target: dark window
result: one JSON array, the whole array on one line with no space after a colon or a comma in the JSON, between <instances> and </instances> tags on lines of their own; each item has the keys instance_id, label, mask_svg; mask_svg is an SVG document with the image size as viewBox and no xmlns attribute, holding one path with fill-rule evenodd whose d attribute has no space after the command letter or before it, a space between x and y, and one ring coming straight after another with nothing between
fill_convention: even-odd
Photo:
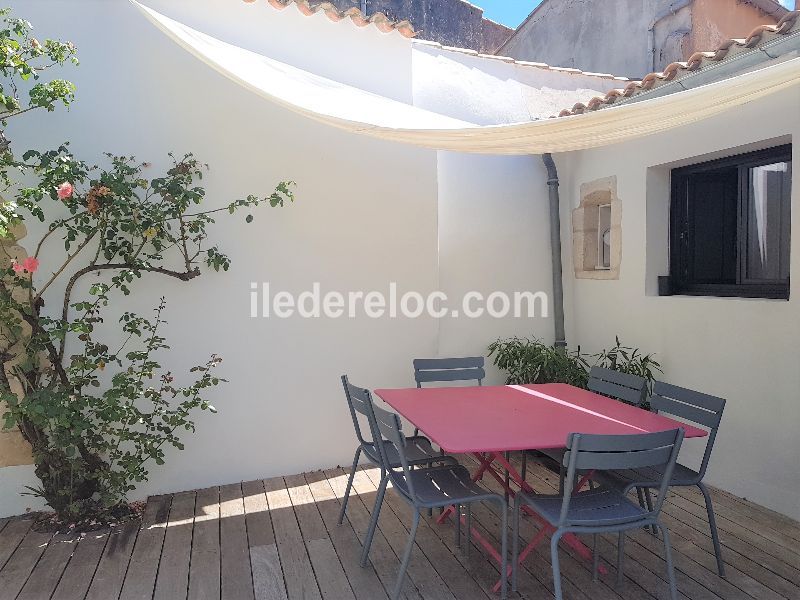
<instances>
[{"instance_id":1,"label":"dark window","mask_svg":"<svg viewBox=\"0 0 800 600\"><path fill-rule=\"evenodd\" d=\"M791 145L778 147L672 170L671 239L671 278L674 293L700 295L778 298L789 299Z\"/></svg>"}]
</instances>

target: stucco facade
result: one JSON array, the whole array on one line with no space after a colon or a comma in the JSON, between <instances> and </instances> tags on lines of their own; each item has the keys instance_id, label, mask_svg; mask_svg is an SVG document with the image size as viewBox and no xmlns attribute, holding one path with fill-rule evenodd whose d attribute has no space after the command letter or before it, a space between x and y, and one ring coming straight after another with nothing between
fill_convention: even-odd
<instances>
[{"instance_id":1,"label":"stucco facade","mask_svg":"<svg viewBox=\"0 0 800 600\"><path fill-rule=\"evenodd\" d=\"M544 0L497 51L498 54L524 60L543 62L554 65L638 78L674 62L686 60L693 52L716 49L726 39L745 37L758 25L775 23L787 11L771 0L744 2L737 0L606 0L601 2L589 0Z\"/></svg>"}]
</instances>

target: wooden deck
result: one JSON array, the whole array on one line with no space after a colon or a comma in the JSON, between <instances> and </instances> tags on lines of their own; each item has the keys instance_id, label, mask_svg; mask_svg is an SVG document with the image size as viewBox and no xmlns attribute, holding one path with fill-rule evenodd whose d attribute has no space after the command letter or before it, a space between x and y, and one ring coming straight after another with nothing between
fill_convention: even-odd
<instances>
[{"instance_id":1,"label":"wooden deck","mask_svg":"<svg viewBox=\"0 0 800 600\"><path fill-rule=\"evenodd\" d=\"M0 519L0 600L81 600L281 599L372 600L386 599L395 579L410 520L409 509L390 490L372 550L372 567L361 569L357 560L376 490L376 469L360 469L344 525L336 523L347 472L337 467L329 470L150 498L142 523L131 523L119 531L94 533L81 539L32 532L30 518ZM685 488L671 494L663 517L673 536L679 590L683 598L698 600L797 600L800 596L800 524L721 490L713 493L728 573L727 580L718 578L701 495ZM499 571L476 546L468 559L454 548L453 528L427 520L421 525L405 588L405 599L467 600L496 598L490 591ZM614 537L603 538L600 550L609 572L597 583L592 583L589 565L562 550L565 597L580 600L667 598L661 542L642 530L631 534L627 545L626 582L620 590L614 589ZM553 596L548 547L529 557L520 578L520 594L512 597L545 598ZM487 538L496 539L499 523L496 508L486 505L473 508L474 523ZM537 491L553 491L554 478L549 472L535 465L528 479ZM523 539L529 539L535 526L526 518L523 523Z\"/></svg>"}]
</instances>

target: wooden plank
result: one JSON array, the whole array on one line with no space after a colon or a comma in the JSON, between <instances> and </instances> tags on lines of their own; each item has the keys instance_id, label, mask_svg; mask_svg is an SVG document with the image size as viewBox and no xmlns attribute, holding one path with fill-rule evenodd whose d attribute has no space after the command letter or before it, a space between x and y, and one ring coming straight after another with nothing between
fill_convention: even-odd
<instances>
[{"instance_id":1,"label":"wooden plank","mask_svg":"<svg viewBox=\"0 0 800 600\"><path fill-rule=\"evenodd\" d=\"M53 536L53 533L40 533L30 529L0 572L0 599L6 599L13 600L21 591L35 567L39 561Z\"/></svg>"},{"instance_id":2,"label":"wooden plank","mask_svg":"<svg viewBox=\"0 0 800 600\"><path fill-rule=\"evenodd\" d=\"M785 536L785 540L795 540L794 548L800 545L800 524L784 516L781 520L776 513L769 514L766 509L757 510L747 502L709 486L709 490L716 514L729 519L757 533L765 530ZM678 495L692 502L705 511L705 503L704 498L696 486L671 488L674 495Z\"/></svg>"},{"instance_id":3,"label":"wooden plank","mask_svg":"<svg viewBox=\"0 0 800 600\"><path fill-rule=\"evenodd\" d=\"M185 600L188 592L189 568L191 553L196 493L192 491L180 493L173 496L163 546L162 554L155 586L154 600Z\"/></svg>"},{"instance_id":4,"label":"wooden plank","mask_svg":"<svg viewBox=\"0 0 800 600\"><path fill-rule=\"evenodd\" d=\"M0 572L3 569L6 563L15 551L17 547L22 541L30 529L33 523L32 519L26 518L20 518L16 519L12 519L8 521L0 536Z\"/></svg>"},{"instance_id":5,"label":"wooden plank","mask_svg":"<svg viewBox=\"0 0 800 600\"><path fill-rule=\"evenodd\" d=\"M284 580L277 545L273 544L268 546L258 546L250 549L250 560L253 573L253 581L254 593L256 600L287 600L286 586Z\"/></svg>"},{"instance_id":6,"label":"wooden plank","mask_svg":"<svg viewBox=\"0 0 800 600\"><path fill-rule=\"evenodd\" d=\"M172 497L167 495L149 497L144 513L140 532L137 538L122 589L120 600L138 600L152 597L158 571Z\"/></svg>"},{"instance_id":7,"label":"wooden plank","mask_svg":"<svg viewBox=\"0 0 800 600\"><path fill-rule=\"evenodd\" d=\"M746 564L750 561L741 561L737 554L733 552L725 554L726 562L726 577L723 581L718 575L713 547L705 547L697 543L701 535L666 514L662 513L661 519L672 535L674 552L688 558L697 575L692 576L699 581L703 579L706 585L725 598L733 598L742 597L742 593L759 600L764 599L781 600L800 597L800 588L790 585L782 591L791 591L791 595L785 595L739 568L743 563ZM641 537L641 545L652 544L653 540L659 543L653 536ZM728 585L737 588L729 590Z\"/></svg>"},{"instance_id":8,"label":"wooden plank","mask_svg":"<svg viewBox=\"0 0 800 600\"><path fill-rule=\"evenodd\" d=\"M455 541L451 534L446 542L432 531L427 521L423 520L419 526L416 538L416 542L422 552L456 598L494 599L494 594L489 595L456 558L455 554L459 554L463 551L455 547ZM408 505L399 498L390 488L385 495L383 510L391 510L401 522L403 517L408 514ZM364 473L369 479L377 494L377 488L380 483L380 471L375 469L364 469ZM499 578L499 568L490 579L483 582L486 588L490 588ZM495 562L483 553L486 551L482 548L477 551L481 560ZM451 519L443 528L449 529L453 534L453 522Z\"/></svg>"},{"instance_id":9,"label":"wooden plank","mask_svg":"<svg viewBox=\"0 0 800 600\"><path fill-rule=\"evenodd\" d=\"M242 483L242 489L248 536L249 550L255 600L287 600L286 586L284 580L265 491L263 481L251 481Z\"/></svg>"},{"instance_id":10,"label":"wooden plank","mask_svg":"<svg viewBox=\"0 0 800 600\"><path fill-rule=\"evenodd\" d=\"M79 537L73 534L58 534L53 537L43 555L34 569L18 597L17 600L39 600L51 598L79 542Z\"/></svg>"},{"instance_id":11,"label":"wooden plank","mask_svg":"<svg viewBox=\"0 0 800 600\"><path fill-rule=\"evenodd\" d=\"M71 558L53 595L51 600L84 600L99 564L107 542L110 536L108 529L87 533L82 536Z\"/></svg>"},{"instance_id":12,"label":"wooden plank","mask_svg":"<svg viewBox=\"0 0 800 600\"><path fill-rule=\"evenodd\" d=\"M370 553L368 565L372 565L385 590L390 593L393 589L396 581L399 564L399 558L387 541L386 537L379 527L376 531ZM357 493L351 492L344 524L340 527L345 527L348 522L351 526L354 534L354 539L359 545L359 557L361 543L365 538L370 518L369 510L373 507L367 508ZM340 468L325 470L325 475L332 490L338 501L342 502L348 474ZM407 577L402 588L401 598L412 600L421 600L422 596L415 586L411 578Z\"/></svg>"},{"instance_id":13,"label":"wooden plank","mask_svg":"<svg viewBox=\"0 0 800 600\"><path fill-rule=\"evenodd\" d=\"M787 598L800 598L800 571L793 569L778 559L733 537L726 537L723 541L723 558L726 564L732 566ZM708 527L707 521L667 506L662 515L665 524L685 539L690 540L694 546L705 551L710 557L714 558L714 551ZM715 563L712 570L716 571Z\"/></svg>"},{"instance_id":14,"label":"wooden plank","mask_svg":"<svg viewBox=\"0 0 800 600\"><path fill-rule=\"evenodd\" d=\"M411 554L408 569L408 576L425 599L454 600L454 596L445 583L417 546ZM406 546L408 537L408 531L398 517L391 511L381 511L379 518L379 525L387 540L397 556L402 556ZM354 478L353 487L356 493L371 510L374 503L375 489L363 469L358 469ZM407 523L411 521L411 512L408 508L405 517Z\"/></svg>"},{"instance_id":15,"label":"wooden plank","mask_svg":"<svg viewBox=\"0 0 800 600\"><path fill-rule=\"evenodd\" d=\"M284 479L301 531L322 596L327 600L356 600L346 576L342 565L327 532L314 500L303 475L294 475Z\"/></svg>"},{"instance_id":16,"label":"wooden plank","mask_svg":"<svg viewBox=\"0 0 800 600\"><path fill-rule=\"evenodd\" d=\"M253 600L254 596L244 504L241 484L232 484L220 487L220 540L221 562L221 595L223 600Z\"/></svg>"},{"instance_id":17,"label":"wooden plank","mask_svg":"<svg viewBox=\"0 0 800 600\"><path fill-rule=\"evenodd\" d=\"M759 548L796 569L800 569L800 548L796 548L797 544L789 541L785 536L767 530L755 531L717 513L716 518L719 533L721 540L725 540L730 535ZM696 516L707 521L707 517L705 509L686 499L681 496L672 494L668 497L666 504L677 507L682 512Z\"/></svg>"},{"instance_id":18,"label":"wooden plank","mask_svg":"<svg viewBox=\"0 0 800 600\"><path fill-rule=\"evenodd\" d=\"M107 600L117 598L120 594L141 523L137 520L127 523L110 534L85 600Z\"/></svg>"},{"instance_id":19,"label":"wooden plank","mask_svg":"<svg viewBox=\"0 0 800 600\"><path fill-rule=\"evenodd\" d=\"M220 550L219 537L220 533L219 522L219 488L213 487L197 491L194 521L194 531L191 550L188 597L191 600L220 600Z\"/></svg>"},{"instance_id":20,"label":"wooden plank","mask_svg":"<svg viewBox=\"0 0 800 600\"><path fill-rule=\"evenodd\" d=\"M313 473L305 473L305 479L338 557L342 565L353 592L357 600L387 600L388 596L372 565L362 568L359 563L360 559L361 547L351 525L346 521L340 526L338 520L340 505L323 471L318 471Z\"/></svg>"},{"instance_id":21,"label":"wooden plank","mask_svg":"<svg viewBox=\"0 0 800 600\"><path fill-rule=\"evenodd\" d=\"M314 575L309 556L302 538L301 533L288 492L281 477L269 479L264 481L266 496L270 511L277 545L286 583L288 600L322 599L322 595Z\"/></svg>"}]
</instances>

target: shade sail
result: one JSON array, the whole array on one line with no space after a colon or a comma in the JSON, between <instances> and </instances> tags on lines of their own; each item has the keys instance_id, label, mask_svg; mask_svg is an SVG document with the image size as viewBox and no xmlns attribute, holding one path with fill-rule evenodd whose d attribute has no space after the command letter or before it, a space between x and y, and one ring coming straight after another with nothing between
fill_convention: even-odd
<instances>
[{"instance_id":1,"label":"shade sail","mask_svg":"<svg viewBox=\"0 0 800 600\"><path fill-rule=\"evenodd\" d=\"M433 149L490 154L534 154L562 152L598 147L640 137L696 122L800 83L800 56L727 79L673 94L578 115L503 125L477 125L429 111L325 78L228 43L193 29L132 0L148 19L183 48L226 77L273 103L315 120L355 133Z\"/></svg>"}]
</instances>

